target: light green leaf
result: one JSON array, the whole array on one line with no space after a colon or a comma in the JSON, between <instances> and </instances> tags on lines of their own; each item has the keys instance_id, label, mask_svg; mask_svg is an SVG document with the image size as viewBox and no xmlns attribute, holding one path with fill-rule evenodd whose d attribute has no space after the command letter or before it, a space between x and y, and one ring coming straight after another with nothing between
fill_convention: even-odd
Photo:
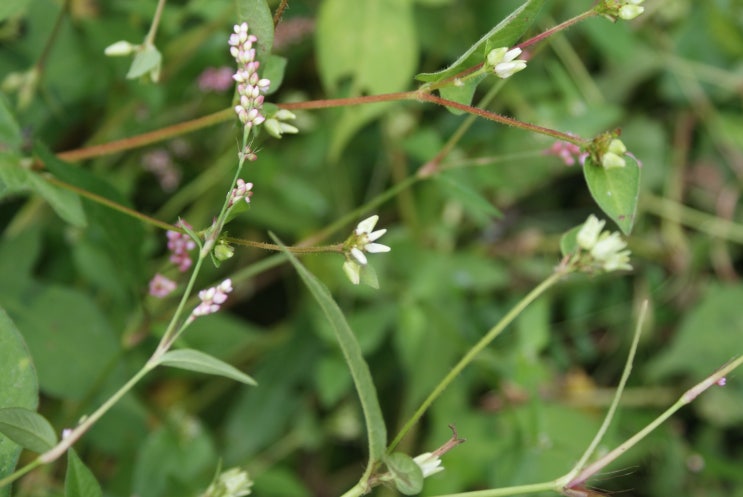
<instances>
[{"instance_id":1,"label":"light green leaf","mask_svg":"<svg viewBox=\"0 0 743 497\"><path fill-rule=\"evenodd\" d=\"M12 154L0 154L0 198L11 194L33 192L41 196L64 221L76 227L83 227L87 224L86 217L81 205L80 198L74 193L52 184L35 172L22 166L21 158Z\"/></svg>"},{"instance_id":2,"label":"light green leaf","mask_svg":"<svg viewBox=\"0 0 743 497\"><path fill-rule=\"evenodd\" d=\"M271 11L266 0L236 0L239 22L247 22L249 26L249 32L258 38L256 50L256 55L259 60L263 61L270 52L273 44L274 32L274 26Z\"/></svg>"},{"instance_id":3,"label":"light green leaf","mask_svg":"<svg viewBox=\"0 0 743 497\"><path fill-rule=\"evenodd\" d=\"M287 63L287 59L280 56L269 54L264 62L261 66L261 76L270 80L270 87L267 94L272 94L279 89L283 81L284 76Z\"/></svg>"},{"instance_id":4,"label":"light green leaf","mask_svg":"<svg viewBox=\"0 0 743 497\"><path fill-rule=\"evenodd\" d=\"M423 487L424 476L420 467L410 456L398 452L385 457L384 461L387 467L394 478L394 482L397 489L404 495L414 495L420 493Z\"/></svg>"},{"instance_id":5,"label":"light green leaf","mask_svg":"<svg viewBox=\"0 0 743 497\"><path fill-rule=\"evenodd\" d=\"M0 308L0 406L11 406L22 407L32 410L36 408L38 403L38 383L30 354L20 334L11 320L2 308ZM21 447L2 435L0 435L0 478L9 475L15 468ZM0 497L6 497L10 495L10 486L0 489Z\"/></svg>"},{"instance_id":6,"label":"light green leaf","mask_svg":"<svg viewBox=\"0 0 743 497\"><path fill-rule=\"evenodd\" d=\"M442 81L484 62L489 51L494 48L503 47L512 47L515 43L535 20L544 3L544 0L528 0L482 37L451 65L445 69L432 73L423 73L416 75L416 79L429 83ZM467 105L471 104L472 96L477 85L482 79L478 77L467 83L463 87L453 88L441 91L442 97Z\"/></svg>"},{"instance_id":7,"label":"light green leaf","mask_svg":"<svg viewBox=\"0 0 743 497\"><path fill-rule=\"evenodd\" d=\"M367 363L364 359L359 345L353 332L346 321L345 317L325 286L296 259L276 237L271 235L275 242L279 244L320 306L334 330L339 344L354 381L361 403L367 429L369 448L369 467L371 467L384 456L386 441L386 428L377 395Z\"/></svg>"},{"instance_id":8,"label":"light green leaf","mask_svg":"<svg viewBox=\"0 0 743 497\"><path fill-rule=\"evenodd\" d=\"M361 91L376 93L399 91L408 85L417 64L418 48L414 28L413 10L409 0L381 0L357 2L345 0L324 0L318 13L316 47L320 73L324 86L334 93L340 80L350 77L356 92Z\"/></svg>"},{"instance_id":9,"label":"light green leaf","mask_svg":"<svg viewBox=\"0 0 743 497\"><path fill-rule=\"evenodd\" d=\"M636 160L629 156L625 156L626 167L606 169L594 162L591 158L587 158L583 166L584 176L590 192L597 204L620 228L625 235L629 235L635 220L636 210L639 196L640 182L640 167Z\"/></svg>"},{"instance_id":10,"label":"light green leaf","mask_svg":"<svg viewBox=\"0 0 743 497\"><path fill-rule=\"evenodd\" d=\"M250 385L258 385L253 379L233 366L212 356L196 350L190 349L183 349L170 351L163 355L158 362L159 365L167 366L214 375L223 376Z\"/></svg>"},{"instance_id":11,"label":"light green leaf","mask_svg":"<svg viewBox=\"0 0 743 497\"><path fill-rule=\"evenodd\" d=\"M23 12L31 0L13 0L11 1L7 1L0 3L0 21L3 21L9 17L16 15Z\"/></svg>"},{"instance_id":12,"label":"light green leaf","mask_svg":"<svg viewBox=\"0 0 743 497\"><path fill-rule=\"evenodd\" d=\"M42 453L54 447L57 442L57 436L53 428L45 418L36 412L32 410L20 407L8 407L6 408L0 408L0 432L19 445L27 449L38 453Z\"/></svg>"},{"instance_id":13,"label":"light green leaf","mask_svg":"<svg viewBox=\"0 0 743 497\"><path fill-rule=\"evenodd\" d=\"M150 44L145 46L142 50L136 53L126 77L128 79L136 79L148 73L153 74L152 79L153 81L157 81L157 75L159 74L162 58L162 56L156 47Z\"/></svg>"},{"instance_id":14,"label":"light green leaf","mask_svg":"<svg viewBox=\"0 0 743 497\"><path fill-rule=\"evenodd\" d=\"M90 470L80 459L71 447L68 451L68 461L67 470L65 478L65 497L102 497L102 490L94 475Z\"/></svg>"}]
</instances>

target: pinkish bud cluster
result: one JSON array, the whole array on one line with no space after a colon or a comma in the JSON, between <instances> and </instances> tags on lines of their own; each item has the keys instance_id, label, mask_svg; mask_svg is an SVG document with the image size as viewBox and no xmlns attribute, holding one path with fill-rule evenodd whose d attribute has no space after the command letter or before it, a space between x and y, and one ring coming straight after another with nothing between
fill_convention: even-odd
<instances>
[{"instance_id":1,"label":"pinkish bud cluster","mask_svg":"<svg viewBox=\"0 0 743 497\"><path fill-rule=\"evenodd\" d=\"M167 246L171 252L170 261L174 263L182 273L188 270L192 264L192 260L188 252L194 249L196 246L195 242L186 234L173 231L168 231L167 234L168 241ZM178 222L178 226L189 226L182 220Z\"/></svg>"},{"instance_id":2,"label":"pinkish bud cluster","mask_svg":"<svg viewBox=\"0 0 743 497\"><path fill-rule=\"evenodd\" d=\"M162 275L158 273L152 278L149 284L149 294L157 298L163 298L169 295L177 286L175 282Z\"/></svg>"},{"instance_id":3,"label":"pinkish bud cluster","mask_svg":"<svg viewBox=\"0 0 743 497\"><path fill-rule=\"evenodd\" d=\"M251 191L254 183L246 183L243 179L238 178L236 183L236 187L231 191L229 203L229 207L240 201L245 200L246 203L250 204L250 198L254 192Z\"/></svg>"},{"instance_id":4,"label":"pinkish bud cluster","mask_svg":"<svg viewBox=\"0 0 743 497\"><path fill-rule=\"evenodd\" d=\"M234 26L234 33L229 37L230 52L237 62L237 70L233 77L237 84L237 91L239 98L239 104L234 107L240 121L248 128L260 124L265 120L265 116L261 113L265 94L269 89L270 81L257 75L260 64L256 59L256 51L253 45L257 41L257 37L248 34L249 27L246 22Z\"/></svg>"},{"instance_id":5,"label":"pinkish bud cluster","mask_svg":"<svg viewBox=\"0 0 743 497\"><path fill-rule=\"evenodd\" d=\"M230 279L226 279L217 286L206 289L199 292L198 296L201 302L191 313L191 318L194 318L214 313L218 311L223 303L227 300L227 296L232 290L232 284Z\"/></svg>"},{"instance_id":6,"label":"pinkish bud cluster","mask_svg":"<svg viewBox=\"0 0 743 497\"><path fill-rule=\"evenodd\" d=\"M581 152L580 147L572 143L565 141L557 141L549 148L543 152L547 155L554 155L560 158L567 166L571 166L575 164L577 159L582 164L587 154Z\"/></svg>"}]
</instances>

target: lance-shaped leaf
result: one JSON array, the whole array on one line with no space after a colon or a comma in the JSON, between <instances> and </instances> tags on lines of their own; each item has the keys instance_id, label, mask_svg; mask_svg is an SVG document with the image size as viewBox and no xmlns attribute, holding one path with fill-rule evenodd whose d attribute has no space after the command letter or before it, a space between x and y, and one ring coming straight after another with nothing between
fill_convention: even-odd
<instances>
[{"instance_id":1,"label":"lance-shaped leaf","mask_svg":"<svg viewBox=\"0 0 743 497\"><path fill-rule=\"evenodd\" d=\"M250 385L257 385L254 379L244 373L233 366L210 355L193 349L170 350L159 359L158 364L187 370L226 377Z\"/></svg>"}]
</instances>

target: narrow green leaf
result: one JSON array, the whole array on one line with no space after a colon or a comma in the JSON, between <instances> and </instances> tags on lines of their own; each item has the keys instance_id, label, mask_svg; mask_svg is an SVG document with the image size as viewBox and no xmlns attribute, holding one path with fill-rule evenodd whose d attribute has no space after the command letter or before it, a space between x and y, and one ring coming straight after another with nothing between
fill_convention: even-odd
<instances>
[{"instance_id":1,"label":"narrow green leaf","mask_svg":"<svg viewBox=\"0 0 743 497\"><path fill-rule=\"evenodd\" d=\"M102 497L102 490L94 475L90 470L80 459L71 447L68 451L68 461L67 470L65 478L65 497Z\"/></svg>"},{"instance_id":2,"label":"narrow green leaf","mask_svg":"<svg viewBox=\"0 0 743 497\"><path fill-rule=\"evenodd\" d=\"M414 495L420 493L423 487L424 476L420 467L411 457L405 454L397 452L385 457L384 461L387 467L394 478L394 482L397 489L404 495Z\"/></svg>"},{"instance_id":3,"label":"narrow green leaf","mask_svg":"<svg viewBox=\"0 0 743 497\"><path fill-rule=\"evenodd\" d=\"M22 135L20 127L11 109L8 101L3 93L0 93L0 152L18 151L22 142ZM14 2L5 2L6 8ZM2 7L0 7L0 20L2 17Z\"/></svg>"},{"instance_id":4,"label":"narrow green leaf","mask_svg":"<svg viewBox=\"0 0 743 497\"><path fill-rule=\"evenodd\" d=\"M273 43L274 33L274 27L272 14L266 0L237 0L236 4L238 13L238 18L240 22L247 22L249 26L249 31L258 38L256 53L258 59L264 61L265 57L270 53Z\"/></svg>"},{"instance_id":5,"label":"narrow green leaf","mask_svg":"<svg viewBox=\"0 0 743 497\"><path fill-rule=\"evenodd\" d=\"M27 449L38 453L42 453L54 447L57 442L57 436L54 430L47 420L35 411L20 407L9 407L5 408L0 408L0 432L16 443Z\"/></svg>"},{"instance_id":6,"label":"narrow green leaf","mask_svg":"<svg viewBox=\"0 0 743 497\"><path fill-rule=\"evenodd\" d=\"M640 167L636 160L629 156L625 156L626 166L621 168L606 169L594 162L591 158L587 158L583 166L584 176L591 194L598 205L620 228L625 235L629 235L634 223L639 195L640 181Z\"/></svg>"},{"instance_id":7,"label":"narrow green leaf","mask_svg":"<svg viewBox=\"0 0 743 497\"><path fill-rule=\"evenodd\" d=\"M421 73L415 76L418 80L426 82L437 82L453 76L465 70L482 63L491 49L501 47L511 47L514 42L518 40L533 22L544 4L544 0L528 0L482 37L451 65L441 71L430 73Z\"/></svg>"},{"instance_id":8,"label":"narrow green leaf","mask_svg":"<svg viewBox=\"0 0 743 497\"><path fill-rule=\"evenodd\" d=\"M359 345L353 332L347 322L342 312L324 285L298 261L296 257L272 234L274 241L279 244L320 306L333 329L350 371L361 402L367 428L369 448L369 468L384 457L386 441L386 428L377 395L367 363L364 359Z\"/></svg>"},{"instance_id":9,"label":"narrow green leaf","mask_svg":"<svg viewBox=\"0 0 743 497\"><path fill-rule=\"evenodd\" d=\"M159 359L158 364L177 368L209 374L227 377L248 385L258 385L252 378L231 365L212 356L196 350L190 349L170 350Z\"/></svg>"}]
</instances>

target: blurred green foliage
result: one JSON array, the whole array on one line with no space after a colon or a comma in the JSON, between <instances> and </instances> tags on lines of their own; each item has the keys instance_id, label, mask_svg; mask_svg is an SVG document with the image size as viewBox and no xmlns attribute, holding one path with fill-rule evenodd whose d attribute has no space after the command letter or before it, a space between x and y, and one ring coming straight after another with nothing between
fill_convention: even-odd
<instances>
[{"instance_id":1,"label":"blurred green foliage","mask_svg":"<svg viewBox=\"0 0 743 497\"><path fill-rule=\"evenodd\" d=\"M425 480L425 496L553 479L569 469L597 430L626 357L638 301L649 299L652 311L619 416L601 447L607 450L636 432L687 388L743 350L741 187L743 183L743 4L735 1L647 0L647 13L630 23L594 18L531 48L529 67L498 89L488 109L587 138L620 126L623 141L642 163L639 212L630 241L634 271L627 275L570 278L532 306L455 381L398 449L411 455L433 450L450 437L450 422L468 442L444 456L445 471ZM149 146L66 165L49 154L126 138L222 110L231 104L232 92L200 90L199 78L206 69L232 65L226 41L236 17L233 1L205 0L167 3L156 39L164 62L159 85L126 80L127 60L104 57L103 48L123 38L137 44L147 33L155 5L151 1L105 2L70 1L53 44L45 49L62 3L38 0L1 8L0 76L29 71L45 53L36 91L25 108L7 88L0 97L0 305L1 309L0 359L12 347L27 347L37 371L42 413L61 431L95 408L139 368L161 336L177 302L147 296L148 278L167 267L163 230L57 186L33 187L40 175L13 167L33 148L56 178L170 224L180 216L199 229L208 226L225 196L236 162L237 125L222 123ZM207 486L217 467L246 466L255 480L254 494L282 497L341 494L359 479L366 457L364 424L354 387L334 335L320 309L288 266L266 263L271 254L238 245L235 258L200 275L200 289L230 275L236 286L225 313L198 319L181 344L215 355L257 379L257 389L222 378L163 368L150 375L75 446L108 496L195 496ZM559 235L597 211L579 169L544 153L552 140L477 119L445 158L446 174L414 182L376 207L392 253L370 256L382 288L352 287L344 277L337 254L307 255L301 262L326 285L342 309L368 363L391 438L453 364L559 261ZM228 226L230 237L269 242L269 229L287 244L297 243L410 178L440 151L466 118L428 104L407 102L296 112L300 135L259 141L259 161L248 166L246 180L256 184L250 210ZM445 68L521 3L517 0L419 0L379 1L291 0L275 37L273 52L287 59L282 87L268 98L275 103L415 89L414 74ZM735 375L722 387L707 393L620 460L597 486L644 496L743 496L743 382ZM64 474L60 464L40 469L15 486L14 496L62 495ZM590 0L548 2L528 32L531 36L592 6ZM34 396L17 398L0 373L0 406L35 406ZM0 435L0 472L7 474L19 451ZM158 158L178 172L175 188L151 171ZM324 241L340 243L354 227L351 222ZM485 80L475 94L475 103L500 82ZM90 485L89 475L72 462L81 484ZM34 378L19 378L29 390L36 387Z\"/></svg>"}]
</instances>

